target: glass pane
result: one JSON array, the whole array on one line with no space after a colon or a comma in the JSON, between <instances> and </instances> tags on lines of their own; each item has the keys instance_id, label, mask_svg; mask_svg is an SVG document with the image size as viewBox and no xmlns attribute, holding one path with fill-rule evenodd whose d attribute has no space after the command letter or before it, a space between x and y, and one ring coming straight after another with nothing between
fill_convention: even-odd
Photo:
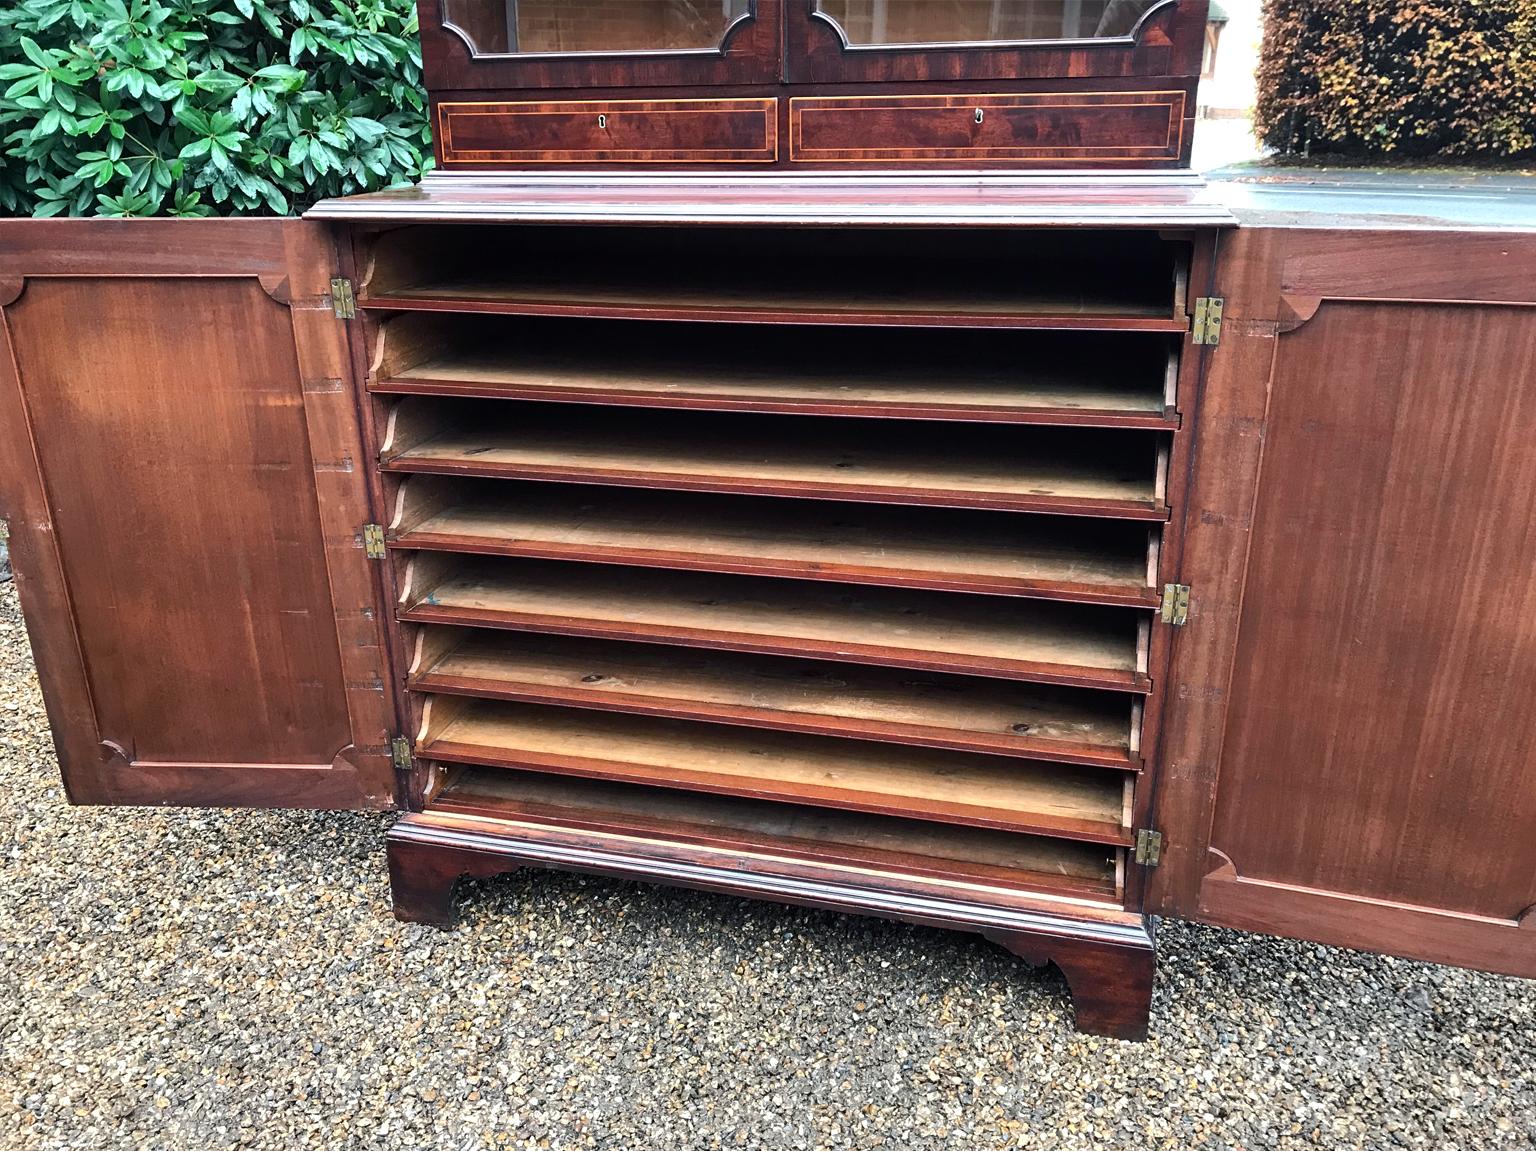
<instances>
[{"instance_id":1,"label":"glass pane","mask_svg":"<svg viewBox=\"0 0 1536 1151\"><path fill-rule=\"evenodd\" d=\"M818 0L818 10L836 21L852 44L874 45L1091 39L1128 36L1142 17L1161 0Z\"/></svg>"},{"instance_id":2,"label":"glass pane","mask_svg":"<svg viewBox=\"0 0 1536 1151\"><path fill-rule=\"evenodd\" d=\"M705 50L718 47L727 29L748 10L751 0L441 0L444 22L457 28L468 39L475 54L541 54Z\"/></svg>"}]
</instances>

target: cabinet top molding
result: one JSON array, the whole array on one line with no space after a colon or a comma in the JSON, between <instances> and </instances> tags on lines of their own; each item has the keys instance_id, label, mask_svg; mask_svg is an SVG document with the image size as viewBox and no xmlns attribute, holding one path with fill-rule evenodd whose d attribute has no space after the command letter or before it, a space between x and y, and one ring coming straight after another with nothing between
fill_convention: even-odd
<instances>
[{"instance_id":1,"label":"cabinet top molding","mask_svg":"<svg viewBox=\"0 0 1536 1151\"><path fill-rule=\"evenodd\" d=\"M432 173L412 187L322 201L305 213L309 219L358 221L635 223L772 224L811 226L1136 227L1227 227L1238 222L1200 177L1187 173L1148 172L1003 174L963 173L780 176L588 173L582 175L529 173L500 176Z\"/></svg>"},{"instance_id":2,"label":"cabinet top molding","mask_svg":"<svg viewBox=\"0 0 1536 1151\"><path fill-rule=\"evenodd\" d=\"M1303 170L1266 169L1251 175L1207 179L1189 172L1112 171L889 173L782 175L651 173L432 173L412 187L322 201L305 215L319 220L517 223L536 222L822 226L1121 227L1131 228L1254 227L1536 233L1536 180L1513 177L1490 180L1421 180L1411 174L1341 173L1324 175Z\"/></svg>"}]
</instances>

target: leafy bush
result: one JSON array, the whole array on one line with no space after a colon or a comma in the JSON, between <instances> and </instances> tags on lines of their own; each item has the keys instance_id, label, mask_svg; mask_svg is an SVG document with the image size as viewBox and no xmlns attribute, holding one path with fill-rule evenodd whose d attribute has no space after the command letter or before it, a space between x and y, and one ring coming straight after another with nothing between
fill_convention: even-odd
<instances>
[{"instance_id":1,"label":"leafy bush","mask_svg":"<svg viewBox=\"0 0 1536 1151\"><path fill-rule=\"evenodd\" d=\"M0 211L16 214L185 215L294 213L325 196L368 190L416 178L431 161L413 0L0 0Z\"/></svg>"},{"instance_id":2,"label":"leafy bush","mask_svg":"<svg viewBox=\"0 0 1536 1151\"><path fill-rule=\"evenodd\" d=\"M1258 132L1268 145L1290 153L1320 151L1362 157L1450 157L1517 158L1536 154L1536 0L1266 0L1264 47L1259 77Z\"/></svg>"}]
</instances>

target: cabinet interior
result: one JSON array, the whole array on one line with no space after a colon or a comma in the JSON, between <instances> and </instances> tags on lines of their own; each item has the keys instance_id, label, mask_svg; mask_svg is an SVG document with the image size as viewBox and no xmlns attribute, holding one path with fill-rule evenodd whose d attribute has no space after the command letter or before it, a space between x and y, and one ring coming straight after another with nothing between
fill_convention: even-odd
<instances>
[{"instance_id":1,"label":"cabinet interior","mask_svg":"<svg viewBox=\"0 0 1536 1151\"><path fill-rule=\"evenodd\" d=\"M1123 898L1138 809L1145 721L1157 704L1154 631L1178 429L1189 247L1149 232L548 228L417 226L381 233L368 257L369 374L410 693L427 810L541 813L549 819L650 826L818 851L1113 903Z\"/></svg>"}]
</instances>

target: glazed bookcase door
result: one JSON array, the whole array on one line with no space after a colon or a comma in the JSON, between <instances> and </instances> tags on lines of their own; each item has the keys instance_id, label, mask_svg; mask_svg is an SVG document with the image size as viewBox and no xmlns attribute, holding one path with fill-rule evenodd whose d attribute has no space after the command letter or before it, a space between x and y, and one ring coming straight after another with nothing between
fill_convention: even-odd
<instances>
[{"instance_id":1,"label":"glazed bookcase door","mask_svg":"<svg viewBox=\"0 0 1536 1151\"><path fill-rule=\"evenodd\" d=\"M786 79L795 83L1104 79L1117 89L1125 79L1147 77L1198 77L1208 0L787 0Z\"/></svg>"},{"instance_id":2,"label":"glazed bookcase door","mask_svg":"<svg viewBox=\"0 0 1536 1151\"><path fill-rule=\"evenodd\" d=\"M428 87L435 92L495 89L574 89L751 84L775 81L780 69L781 0L418 0L424 66Z\"/></svg>"},{"instance_id":3,"label":"glazed bookcase door","mask_svg":"<svg viewBox=\"0 0 1536 1151\"><path fill-rule=\"evenodd\" d=\"M15 575L68 794L77 803L384 808L395 803L389 736L394 727L376 562L366 559L361 532L370 515L347 331L327 296L336 258L325 227L291 220L123 221L67 220L0 223L0 339L0 512L8 522Z\"/></svg>"},{"instance_id":4,"label":"glazed bookcase door","mask_svg":"<svg viewBox=\"0 0 1536 1151\"><path fill-rule=\"evenodd\" d=\"M1244 228L1223 245L1224 333L1211 358L1195 434L1201 445L1190 490L1182 570L1192 587L1189 625L1176 637L1164 726L1158 821L1167 846L1148 895L1150 909L1243 929L1536 978L1536 531L1530 509L1536 486L1536 240L1525 234Z\"/></svg>"}]
</instances>

